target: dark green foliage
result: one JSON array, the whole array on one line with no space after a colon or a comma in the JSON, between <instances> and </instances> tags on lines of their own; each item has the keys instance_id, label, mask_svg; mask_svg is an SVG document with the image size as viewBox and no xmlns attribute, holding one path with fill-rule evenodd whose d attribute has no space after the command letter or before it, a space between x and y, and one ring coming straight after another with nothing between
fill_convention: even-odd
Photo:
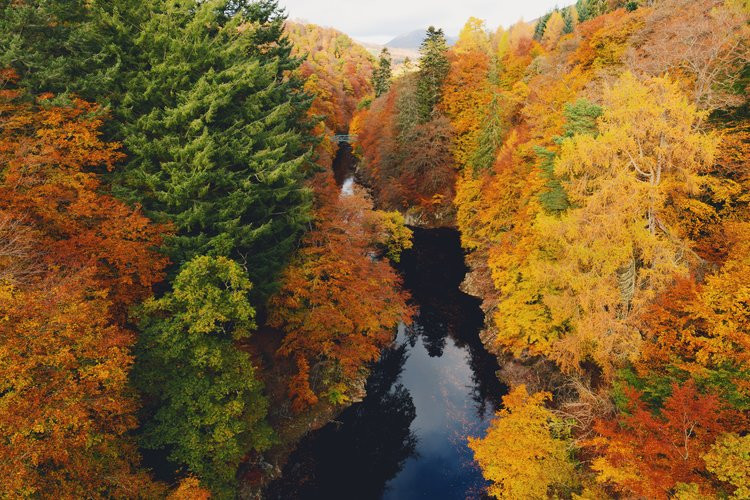
<instances>
[{"instance_id":1,"label":"dark green foliage","mask_svg":"<svg viewBox=\"0 0 750 500\"><path fill-rule=\"evenodd\" d=\"M556 154L554 152L542 147L535 147L534 150L541 160L540 167L546 180L545 187L545 191L539 195L539 199L545 211L552 214L559 214L569 208L570 204L565 190L560 181L554 174L554 162Z\"/></svg>"},{"instance_id":2,"label":"dark green foliage","mask_svg":"<svg viewBox=\"0 0 750 500\"><path fill-rule=\"evenodd\" d=\"M171 461L195 475L220 498L233 498L236 470L241 460L250 449L262 450L270 445L272 433L265 421L267 402L262 393L262 385L256 378L248 355L234 346L235 341L248 337L254 326L255 312L246 298L251 285L246 272L236 263L228 259L203 256L186 263L173 283L173 291L159 299L147 301L137 313L141 333L137 347L138 362L134 370L134 382L145 398L144 423L142 443L145 448L167 450Z\"/></svg>"},{"instance_id":3,"label":"dark green foliage","mask_svg":"<svg viewBox=\"0 0 750 500\"><path fill-rule=\"evenodd\" d=\"M592 17L591 12L589 8L587 0L577 0L577 1L574 7L577 10L579 22L584 22Z\"/></svg>"},{"instance_id":4,"label":"dark green foliage","mask_svg":"<svg viewBox=\"0 0 750 500\"><path fill-rule=\"evenodd\" d=\"M308 218L311 198L303 183L307 175L312 126L305 116L312 99L302 92L302 82L287 74L302 62L291 56L291 46L283 33L284 18L275 1L221 0L172 2L136 0L33 0L22 2L1 2L0 32L7 34L0 41L0 65L15 68L23 85L35 91L74 92L87 99L108 105L112 117L105 132L108 139L122 142L128 161L114 172L114 193L130 202L141 204L152 219L173 222L177 233L164 248L177 267L197 255L225 255L250 263L255 298L260 304L274 288L274 279L292 251Z\"/></svg>"},{"instance_id":5,"label":"dark green foliage","mask_svg":"<svg viewBox=\"0 0 750 500\"><path fill-rule=\"evenodd\" d=\"M387 92L390 88L392 75L391 62L391 55L387 48L383 48L380 54L378 66L373 72L373 87L375 91L375 96L378 97Z\"/></svg>"},{"instance_id":6,"label":"dark green foliage","mask_svg":"<svg viewBox=\"0 0 750 500\"><path fill-rule=\"evenodd\" d=\"M586 135L597 135L597 127L596 120L601 115L603 110L600 106L585 99L580 99L573 103L565 103L564 112L565 119L563 139L572 137L577 134Z\"/></svg>"},{"instance_id":7,"label":"dark green foliage","mask_svg":"<svg viewBox=\"0 0 750 500\"><path fill-rule=\"evenodd\" d=\"M607 0L577 0L575 7L578 13L579 23L606 13L609 11L609 5Z\"/></svg>"},{"instance_id":8,"label":"dark green foliage","mask_svg":"<svg viewBox=\"0 0 750 500\"><path fill-rule=\"evenodd\" d=\"M625 368L618 371L617 376L613 384L613 397L616 405L622 412L627 406L627 397L624 390L627 385L642 392L642 400L653 408L661 408L664 402L671 394L673 385L682 385L692 377L700 391L704 393L715 393L733 408L740 411L748 411L750 407L750 399L739 386L738 381L750 382L750 372L728 364L716 369L707 369L703 373L693 375L689 372L673 365L667 365L643 375L638 374L632 367Z\"/></svg>"},{"instance_id":9,"label":"dark green foliage","mask_svg":"<svg viewBox=\"0 0 750 500\"><path fill-rule=\"evenodd\" d=\"M260 304L273 289L274 279L294 247L308 217L310 197L303 184L309 158L309 142L305 114L311 100L301 92L301 81L284 75L301 63L291 56L291 46L283 34L283 18L274 1L259 2L215 0L160 4L154 7L148 21L141 29L135 45L144 64L128 76L128 88L119 110L123 118L118 136L122 137L130 161L116 178L117 194L142 205L153 219L174 222L177 234L168 241L166 251L177 266L198 255L228 256L250 264L250 278L258 285L253 294Z\"/></svg>"},{"instance_id":10,"label":"dark green foliage","mask_svg":"<svg viewBox=\"0 0 750 500\"><path fill-rule=\"evenodd\" d=\"M618 371L617 376L613 384L613 397L615 404L620 411L626 411L628 404L628 398L625 391L626 387L631 387L643 393L641 399L653 408L661 408L664 401L671 395L673 383L682 384L687 378L687 373L679 370L673 367L669 367L669 373L665 374L650 373L647 377L640 377L632 367L628 367Z\"/></svg>"},{"instance_id":11,"label":"dark green foliage","mask_svg":"<svg viewBox=\"0 0 750 500\"><path fill-rule=\"evenodd\" d=\"M420 67L418 75L417 88L417 106L420 122L424 123L430 120L436 105L441 99L443 83L450 69L450 65L447 55L447 45L443 30L430 26L427 31L426 36L420 48L421 59L419 63Z\"/></svg>"},{"instance_id":12,"label":"dark green foliage","mask_svg":"<svg viewBox=\"0 0 750 500\"><path fill-rule=\"evenodd\" d=\"M628 1L625 5L626 10L631 11L631 12L637 10L639 6L639 2L638 1L630 0L632 1Z\"/></svg>"},{"instance_id":13,"label":"dark green foliage","mask_svg":"<svg viewBox=\"0 0 750 500\"><path fill-rule=\"evenodd\" d=\"M538 41L541 41L548 21L554 11L551 11L540 17L535 27L533 38Z\"/></svg>"},{"instance_id":14,"label":"dark green foliage","mask_svg":"<svg viewBox=\"0 0 750 500\"><path fill-rule=\"evenodd\" d=\"M565 24L564 25L563 33L568 34L573 32L575 27L572 12L573 7L562 9L561 13Z\"/></svg>"},{"instance_id":15,"label":"dark green foliage","mask_svg":"<svg viewBox=\"0 0 750 500\"><path fill-rule=\"evenodd\" d=\"M575 5L575 7L578 12L579 22L594 18L605 13L609 10L608 0L578 0Z\"/></svg>"},{"instance_id":16,"label":"dark green foliage","mask_svg":"<svg viewBox=\"0 0 750 500\"><path fill-rule=\"evenodd\" d=\"M21 2L6 0L0 2L0 68L12 67L21 78L21 84L34 91L60 93L72 91L88 99L95 99L112 88L120 70L120 60L103 25L99 21L101 9L98 4L84 0L32 0Z\"/></svg>"}]
</instances>

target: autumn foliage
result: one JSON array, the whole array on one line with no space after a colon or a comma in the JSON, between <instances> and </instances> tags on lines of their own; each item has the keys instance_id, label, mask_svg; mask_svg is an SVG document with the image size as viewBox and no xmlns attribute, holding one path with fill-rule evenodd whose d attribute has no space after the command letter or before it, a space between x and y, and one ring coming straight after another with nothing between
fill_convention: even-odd
<instances>
[{"instance_id":1,"label":"autumn foliage","mask_svg":"<svg viewBox=\"0 0 750 500\"><path fill-rule=\"evenodd\" d=\"M553 427L564 432L564 427L559 419L545 407L545 402L551 398L551 394L542 392L529 395L525 386L520 385L503 398L504 409L500 411L483 439L469 438L469 445L486 479L493 482L487 492L498 498L534 499L548 497L573 486L576 480L573 465L569 458L569 445L563 434L554 435Z\"/></svg>"},{"instance_id":2,"label":"autumn foliage","mask_svg":"<svg viewBox=\"0 0 750 500\"><path fill-rule=\"evenodd\" d=\"M287 21L276 0L101 1L26 0L0 3L0 498L234 498L241 463L261 456L275 441L265 417L348 403L358 393L370 365L413 313L392 264L410 244L410 225L458 227L471 269L463 287L482 298L487 324L481 340L498 357L515 357L521 375L483 437L469 438L469 446L497 498L750 498L750 195L748 86L750 43L748 0L579 0L536 19L490 32L482 21L471 17L450 49L442 29L429 27L418 65L393 80L386 52L373 79L374 60L368 51L337 30ZM260 327L276 336L275 355L263 359L288 375L286 396L270 403L262 380L269 370L255 366L254 331ZM332 135L353 133L361 187L341 194L329 171L337 148ZM138 447L158 451L157 468L174 472L170 486L155 481L143 466Z\"/></svg>"},{"instance_id":3,"label":"autumn foliage","mask_svg":"<svg viewBox=\"0 0 750 500\"><path fill-rule=\"evenodd\" d=\"M711 0L642 2L584 0L551 12L533 25L522 23L490 33L479 19L470 19L447 56L450 63L429 129L421 129L411 98L419 87L420 73L405 75L355 118L364 175L379 201L413 216L413 221L429 225L434 218L424 217L425 186L411 176L416 172L425 180L451 163L453 172L440 177L451 186L438 193L453 198L454 216L472 269L465 286L481 297L489 322L482 340L495 353L515 356L531 368L551 362L566 384L551 398L541 392L527 396L547 416L544 437L560 430L556 418L570 426L569 452L580 460L565 488L553 490L556 495L672 497L727 495L745 491L737 459L746 422L742 415L749 407L747 282L748 199L747 70L750 52L747 2ZM485 439L470 441L485 476L493 482L490 491L500 498L552 495L531 457L517 470L536 479L514 480L515 458L532 445L508 454L506 448L534 433L537 424L518 421L510 407L496 419ZM429 159L433 172L411 157L412 150ZM717 458L722 455L732 464L722 469ZM540 486L533 494L520 488L529 484ZM508 426L503 437L495 429Z\"/></svg>"},{"instance_id":4,"label":"autumn foliage","mask_svg":"<svg viewBox=\"0 0 750 500\"><path fill-rule=\"evenodd\" d=\"M301 249L285 272L281 291L272 298L269 323L286 332L277 354L294 360L298 372L288 385L294 408L300 410L317 402L319 394L324 394L336 402L344 401L365 366L379 358L381 349L393 340L394 326L410 317L410 309L406 304L406 297L399 289L400 279L387 261L381 258L388 252L397 255L401 248L410 246L410 241L400 236L406 229L386 213L372 210L371 202L362 191L340 195L329 174L321 174L316 183L317 200L316 225L306 236Z\"/></svg>"},{"instance_id":5,"label":"autumn foliage","mask_svg":"<svg viewBox=\"0 0 750 500\"><path fill-rule=\"evenodd\" d=\"M703 494L715 493L704 472L706 466L703 458L719 435L731 426L731 414L724 409L717 395L698 394L694 382L690 381L681 386L674 385L659 414L655 415L639 398L640 394L631 388L627 392L628 402L627 413L612 421L599 421L595 427L600 436L593 443L602 448L602 456L594 460L592 467L599 475L599 480L612 482L625 492L649 498L669 498L678 484L697 484Z\"/></svg>"},{"instance_id":6,"label":"autumn foliage","mask_svg":"<svg viewBox=\"0 0 750 500\"><path fill-rule=\"evenodd\" d=\"M313 100L308 112L308 116L322 120L316 125L315 133L320 142L316 149L318 156L317 161L320 165L329 166L335 155L337 146L332 140L333 134L346 134L349 130L349 125L360 102L373 92L371 77L373 70L373 63L368 52L343 33L331 28L326 28L310 24L286 22L285 31L292 42L295 56L306 57L298 70L300 77L304 79L304 90L312 96Z\"/></svg>"},{"instance_id":7,"label":"autumn foliage","mask_svg":"<svg viewBox=\"0 0 750 500\"><path fill-rule=\"evenodd\" d=\"M61 497L155 495L161 490L138 466L139 457L130 434L138 425L134 414L138 406L126 379L134 360L130 350L136 336L123 324L126 308L149 293L151 285L161 279L166 259L155 252L165 228L153 224L138 211L104 193L99 177L122 157L116 144L104 142L99 136L104 116L96 106L77 99L65 102L46 94L31 102L7 80L0 96L0 164L2 168L0 191L0 216L3 220L0 294L0 413L2 493L11 497L44 496L52 492Z\"/></svg>"}]
</instances>

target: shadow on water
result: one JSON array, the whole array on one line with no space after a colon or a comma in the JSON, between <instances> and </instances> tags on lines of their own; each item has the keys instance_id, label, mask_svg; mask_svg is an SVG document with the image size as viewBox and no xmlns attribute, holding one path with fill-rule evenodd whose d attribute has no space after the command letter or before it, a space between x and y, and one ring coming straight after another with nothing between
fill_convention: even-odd
<instances>
[{"instance_id":1,"label":"shadow on water","mask_svg":"<svg viewBox=\"0 0 750 500\"><path fill-rule=\"evenodd\" d=\"M338 147L333 163L332 167L335 181L338 186L342 187L347 178L351 178L354 171L355 170L356 158L353 152L351 144L347 143L341 143Z\"/></svg>"},{"instance_id":2,"label":"shadow on water","mask_svg":"<svg viewBox=\"0 0 750 500\"><path fill-rule=\"evenodd\" d=\"M501 398L508 390L497 378L496 373L499 368L496 357L486 351L479 337L484 321L480 300L461 291L459 287L468 269L465 264L458 231L448 228L426 229L412 228L414 246L412 251L404 252L400 266L405 285L419 309L418 317L406 332L412 347L420 337L430 357L442 357L447 339L451 340L456 348L466 351L473 384L472 395L479 417L491 416L501 406Z\"/></svg>"},{"instance_id":3,"label":"shadow on water","mask_svg":"<svg viewBox=\"0 0 750 500\"><path fill-rule=\"evenodd\" d=\"M404 499L419 498L442 499L481 497L485 484L466 444L466 437L482 435L507 389L499 382L495 374L499 367L495 358L484 350L478 335L484 322L478 300L461 292L459 286L466 272L458 234L454 229L416 229L414 233L414 248L404 253L399 267L419 313L411 327L401 326L393 346L384 350L382 359L372 367L365 399L344 411L336 421L307 436L292 455L283 472L283 477L268 486L264 497L271 499L368 499L385 498Z\"/></svg>"},{"instance_id":4,"label":"shadow on water","mask_svg":"<svg viewBox=\"0 0 750 500\"><path fill-rule=\"evenodd\" d=\"M368 394L364 401L349 408L340 416L338 421L329 424L301 442L283 472L283 478L270 485L265 496L270 499L311 499L350 498L380 498L388 480L396 475L407 458L415 455L416 438L409 428L417 413L409 393L398 381L407 357L405 345L392 349L386 350L382 358L374 367L367 384Z\"/></svg>"}]
</instances>

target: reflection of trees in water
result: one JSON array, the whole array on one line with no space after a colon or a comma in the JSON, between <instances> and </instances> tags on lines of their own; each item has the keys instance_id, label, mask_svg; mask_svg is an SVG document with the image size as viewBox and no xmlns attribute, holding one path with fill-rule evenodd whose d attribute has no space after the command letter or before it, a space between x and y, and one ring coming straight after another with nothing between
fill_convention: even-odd
<instances>
[{"instance_id":1,"label":"reflection of trees in water","mask_svg":"<svg viewBox=\"0 0 750 500\"><path fill-rule=\"evenodd\" d=\"M416 341L421 338L423 344L427 352L430 357L442 357L446 342L446 335L444 330L434 323L435 318L431 317L432 311L426 308L420 307L419 315L414 320L412 324L406 327L405 333L409 342L412 347L416 344Z\"/></svg>"},{"instance_id":2,"label":"reflection of trees in water","mask_svg":"<svg viewBox=\"0 0 750 500\"><path fill-rule=\"evenodd\" d=\"M449 336L456 346L468 351L473 383L472 397L476 404L478 415L483 418L489 411L493 412L500 407L502 394L507 393L507 388L497 379L496 372L499 368L496 358L485 350L478 335L484 325L484 319L479 300L460 291L459 286L465 274L466 269L458 232L450 229L425 230L416 228L414 232L414 248L403 253L401 268L405 276L405 283L419 309L419 313L414 322L405 332L412 347L420 338L430 357L441 357Z\"/></svg>"},{"instance_id":3,"label":"reflection of trees in water","mask_svg":"<svg viewBox=\"0 0 750 500\"><path fill-rule=\"evenodd\" d=\"M408 326L405 332L410 345L414 346L420 338L430 357L439 357L443 355L447 338L451 338L456 347L466 350L469 354L469 363L472 374L472 398L476 403L477 413L483 419L488 412L493 412L500 408L502 394L507 393L507 388L499 381L496 372L499 368L496 358L485 350L477 333L483 328L483 317L478 300L459 291L451 295L427 296L423 297L412 291L415 301L419 306L419 313L412 325Z\"/></svg>"},{"instance_id":4,"label":"reflection of trees in water","mask_svg":"<svg viewBox=\"0 0 750 500\"><path fill-rule=\"evenodd\" d=\"M499 369L496 358L485 351L478 335L485 321L478 300L463 293L458 288L466 270L457 232L443 229L426 231L415 228L414 249L403 253L400 267L419 313L413 324L405 329L406 343L384 351L381 359L373 368L367 383L367 395L363 402L352 406L342 413L338 423L329 424L302 441L284 469L282 479L270 485L265 492L265 499L303 499L380 498L383 494L386 483L401 471L407 459L416 455L417 438L410 430L416 411L411 395L399 381L407 356L408 346L421 341L431 358L443 356L448 337L458 348L466 350L472 374L472 395L478 415L482 418L490 411L499 408L501 396L507 392L494 373ZM474 433L473 422L467 422L465 430L452 437L459 447L465 447L466 433ZM466 466L473 466L470 452L466 448ZM479 493L471 491L465 495L478 498Z\"/></svg>"},{"instance_id":5,"label":"reflection of trees in water","mask_svg":"<svg viewBox=\"0 0 750 500\"><path fill-rule=\"evenodd\" d=\"M374 367L367 383L367 396L361 403L356 404L344 411L337 422L329 424L303 441L292 455L283 472L283 479L271 484L267 490L265 497L271 499L299 499L378 498L382 496L386 482L399 472L408 458L415 455L417 438L410 430L410 426L417 414L410 393L398 381L407 357L407 345L402 345L384 351L382 358Z\"/></svg>"}]
</instances>

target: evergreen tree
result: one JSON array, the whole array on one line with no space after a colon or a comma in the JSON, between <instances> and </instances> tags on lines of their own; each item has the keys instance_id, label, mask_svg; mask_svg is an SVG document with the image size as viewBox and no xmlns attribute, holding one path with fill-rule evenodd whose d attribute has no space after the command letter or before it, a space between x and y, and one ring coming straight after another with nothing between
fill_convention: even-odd
<instances>
[{"instance_id":1,"label":"evergreen tree","mask_svg":"<svg viewBox=\"0 0 750 500\"><path fill-rule=\"evenodd\" d=\"M123 143L128 164L118 168L112 178L115 194L129 202L141 204L151 218L174 223L177 234L164 247L176 267L199 254L225 255L255 264L251 268L255 299L260 303L273 290L275 277L295 245L308 218L310 195L303 184L307 174L312 125L305 116L312 99L302 92L302 82L290 74L302 61L291 55L291 45L283 33L284 16L274 0L192 0L181 2L130 0L31 0L0 3L0 66L13 68L21 78L20 84L34 91L72 92L108 106L113 118L105 131L105 138Z\"/></svg>"},{"instance_id":2,"label":"evergreen tree","mask_svg":"<svg viewBox=\"0 0 750 500\"><path fill-rule=\"evenodd\" d=\"M450 64L447 55L447 45L443 30L430 26L427 31L425 40L421 43L417 91L418 110L420 121L424 123L430 120L436 104L440 101L442 86L450 68Z\"/></svg>"},{"instance_id":3,"label":"evergreen tree","mask_svg":"<svg viewBox=\"0 0 750 500\"><path fill-rule=\"evenodd\" d=\"M482 122L482 126L475 150L472 157L471 162L472 167L475 174L482 170L487 170L492 166L498 150L501 145L506 127L503 122L502 103L502 96L498 89L500 83L499 79L500 65L499 61L497 57L493 57L491 63L489 78L490 83L493 89L493 94L486 111L485 118Z\"/></svg>"},{"instance_id":4,"label":"evergreen tree","mask_svg":"<svg viewBox=\"0 0 750 500\"><path fill-rule=\"evenodd\" d=\"M545 212L552 214L559 214L570 208L570 203L566 192L559 179L554 175L554 161L556 157L556 153L544 147L537 146L533 149L541 160L540 167L544 179L546 179L544 191L539 194L539 200Z\"/></svg>"},{"instance_id":5,"label":"evergreen tree","mask_svg":"<svg viewBox=\"0 0 750 500\"><path fill-rule=\"evenodd\" d=\"M564 108L565 123L563 127L564 133L562 137L555 139L558 143L567 138L571 138L577 134L582 134L595 136L598 130L596 121L601 115L603 111L602 107L586 99L581 98L574 103L567 103Z\"/></svg>"},{"instance_id":6,"label":"evergreen tree","mask_svg":"<svg viewBox=\"0 0 750 500\"><path fill-rule=\"evenodd\" d=\"M113 53L109 52L110 46L103 31L98 29L96 18L93 14L96 7L86 0L31 0L22 2L6 1L0 3L0 67L14 69L21 79L21 85L37 92L41 91L59 93L73 91L88 99L101 95L101 89L109 89L119 68L119 62Z\"/></svg>"},{"instance_id":7,"label":"evergreen tree","mask_svg":"<svg viewBox=\"0 0 750 500\"><path fill-rule=\"evenodd\" d=\"M588 0L578 0L574 6L577 12L578 16L579 22L585 21L593 17L589 4Z\"/></svg>"},{"instance_id":8,"label":"evergreen tree","mask_svg":"<svg viewBox=\"0 0 750 500\"><path fill-rule=\"evenodd\" d=\"M237 263L223 257L215 258L204 256L188 262L174 281L173 291L159 299L146 301L139 313L141 333L137 349L139 362L135 369L135 383L146 399L145 420L142 443L145 448L169 450L169 460L200 478L201 482L210 487L218 498L233 498L236 471L241 460L250 449L263 450L271 443L271 430L265 422L267 403L262 393L262 385L256 378L248 355L233 345L235 341L248 337L254 327L255 312L248 301L247 294L251 286L246 273Z\"/></svg>"},{"instance_id":9,"label":"evergreen tree","mask_svg":"<svg viewBox=\"0 0 750 500\"><path fill-rule=\"evenodd\" d=\"M561 11L563 16L564 24L563 34L568 34L573 32L578 21L576 8L570 7Z\"/></svg>"},{"instance_id":10,"label":"evergreen tree","mask_svg":"<svg viewBox=\"0 0 750 500\"><path fill-rule=\"evenodd\" d=\"M380 54L378 67L373 72L373 89L374 87L376 98L387 92L390 88L392 75L391 62L391 55L387 48L383 48Z\"/></svg>"},{"instance_id":11,"label":"evergreen tree","mask_svg":"<svg viewBox=\"0 0 750 500\"><path fill-rule=\"evenodd\" d=\"M167 242L166 251L177 266L199 255L228 256L243 262L251 262L250 279L258 284L253 296L260 304L273 289L274 279L294 247L308 217L310 197L304 183L310 152L306 113L311 101L301 90L301 81L288 74L302 62L291 56L291 46L283 33L284 18L275 1L192 1L159 4L142 27L136 43L145 63L129 76L129 89L122 99L122 127L119 132L129 156L129 164L116 179L118 195L141 204L154 219L173 222L177 234Z\"/></svg>"},{"instance_id":12,"label":"evergreen tree","mask_svg":"<svg viewBox=\"0 0 750 500\"><path fill-rule=\"evenodd\" d=\"M578 15L579 22L582 22L588 19L590 19L606 13L609 9L609 4L607 0L578 0L575 5Z\"/></svg>"},{"instance_id":13,"label":"evergreen tree","mask_svg":"<svg viewBox=\"0 0 750 500\"><path fill-rule=\"evenodd\" d=\"M538 41L541 41L546 28L547 21L548 21L554 11L552 11L547 13L540 18L535 26L534 31L533 38Z\"/></svg>"}]
</instances>

